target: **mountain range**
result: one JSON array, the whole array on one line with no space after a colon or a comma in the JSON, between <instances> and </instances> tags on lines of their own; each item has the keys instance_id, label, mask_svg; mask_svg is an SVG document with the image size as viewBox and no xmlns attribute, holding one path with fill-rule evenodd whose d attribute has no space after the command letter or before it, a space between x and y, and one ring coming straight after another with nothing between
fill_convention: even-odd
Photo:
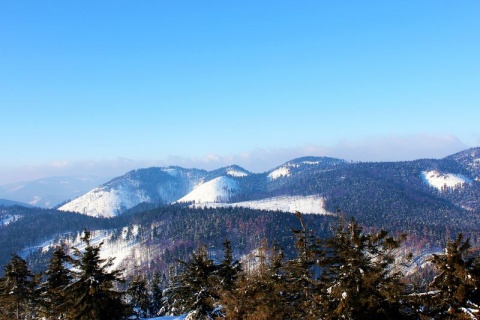
<instances>
[{"instance_id":1,"label":"mountain range","mask_svg":"<svg viewBox=\"0 0 480 320\"><path fill-rule=\"evenodd\" d=\"M295 159L263 173L253 173L241 167L234 165L210 171L177 167L156 167L134 170L97 187L60 207L59 210L75 212L97 217L111 217L119 215L141 203L164 204L185 203L199 207L243 206L252 208L325 214L334 212L339 208L353 213L374 214L381 210L394 211L410 209L429 207L450 211L480 213L480 148L474 148L440 159L425 159L401 162L350 162L340 159L321 157L306 157ZM375 203L354 203L358 197L365 201L371 201Z\"/></svg>"},{"instance_id":2,"label":"mountain range","mask_svg":"<svg viewBox=\"0 0 480 320\"><path fill-rule=\"evenodd\" d=\"M230 238L237 258L250 254L265 240L283 246L286 254L293 252L292 229L299 228L298 219L291 212L310 213L304 216L306 225L320 236L327 236L338 214L353 216L368 230L384 229L394 234L408 233L408 246L431 252L441 247L447 239L461 232L470 239L473 246L480 246L480 148L472 148L442 159L424 159L400 162L350 162L340 159L321 157L306 157L292 160L263 173L254 173L234 165L210 171L177 167L163 167L137 169L95 187L56 209L19 206L14 203L0 203L0 264L6 263L13 253L21 254L36 270L43 270L55 245L79 246L81 232L86 228L92 231L93 243L104 243L103 257L115 256L116 265L131 273L138 267L169 273L176 265L176 259L187 259L198 243L207 243L212 257L221 253L223 239Z\"/></svg>"}]
</instances>

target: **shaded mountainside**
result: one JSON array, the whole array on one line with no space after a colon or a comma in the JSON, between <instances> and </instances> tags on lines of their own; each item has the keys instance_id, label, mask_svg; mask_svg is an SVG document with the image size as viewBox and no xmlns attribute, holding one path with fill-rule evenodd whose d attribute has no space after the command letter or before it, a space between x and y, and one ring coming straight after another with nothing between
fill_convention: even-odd
<instances>
[{"instance_id":1,"label":"shaded mountainside","mask_svg":"<svg viewBox=\"0 0 480 320\"><path fill-rule=\"evenodd\" d=\"M176 267L176 259L187 259L192 251L199 244L209 244L209 249L213 255L217 252L221 255L223 241L227 238L232 242L237 257L250 253L261 245L262 241L267 239L269 243L277 242L288 252L293 252L293 237L291 229L300 227L298 220L293 214L253 210L245 208L196 209L183 206L165 206L154 208L142 205L122 215L108 219L52 210L15 207L9 208L8 214L17 218L0 227L0 265L4 265L11 257L12 253L18 253L29 261L34 270L44 270L51 252L57 244L63 243L68 247L78 244L81 232L86 228L91 230L97 242L104 241L104 256L116 257L116 265L131 271L138 267L146 269L157 270L167 273L171 267ZM322 237L330 233L329 224L335 219L331 216L309 215L304 218L308 224L315 227L315 233Z\"/></svg>"},{"instance_id":2,"label":"shaded mountainside","mask_svg":"<svg viewBox=\"0 0 480 320\"><path fill-rule=\"evenodd\" d=\"M69 247L78 246L81 232L86 228L92 230L96 243L104 242L102 253L104 257L115 257L115 267L125 268L128 274L132 272L138 267L151 271L158 270L164 273L175 272L177 259L186 260L198 244L207 244L212 258L220 257L222 252L222 242L227 238L231 240L237 259L251 254L266 240L272 246L274 242L283 247L287 256L293 253L294 238L291 229L300 229L299 220L291 213L264 211L238 207L234 208L193 208L180 205L155 207L151 204L142 204L114 218L101 218L75 213L44 209L17 207L2 208L0 218L8 222L0 226L0 265L4 265L11 257L11 253L17 253L28 260L33 269L37 271L44 270L51 253L55 246L62 243ZM387 212L380 217L370 216L366 214L356 216L368 230L377 230L383 228L394 234L406 232L409 236L409 243L416 245L443 246L446 239L462 232L471 239L474 246L480 244L480 218L471 216L466 217L453 211L443 214L434 212L418 217L413 216L408 212L395 214ZM321 237L329 236L331 231L331 223L337 220L333 215L305 215L304 219L308 228Z\"/></svg>"}]
</instances>

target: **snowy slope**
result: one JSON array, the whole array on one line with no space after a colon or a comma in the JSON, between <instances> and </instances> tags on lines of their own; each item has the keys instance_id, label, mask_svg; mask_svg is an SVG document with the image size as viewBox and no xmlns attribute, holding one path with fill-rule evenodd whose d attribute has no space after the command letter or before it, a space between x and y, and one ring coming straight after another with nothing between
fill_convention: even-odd
<instances>
[{"instance_id":1,"label":"snowy slope","mask_svg":"<svg viewBox=\"0 0 480 320\"><path fill-rule=\"evenodd\" d=\"M283 165L276 168L268 172L267 177L268 180L273 181L285 177L289 177L295 174L304 170L308 170L312 168L317 168L321 170L329 170L339 166L346 163L344 160L332 158L324 157L302 157L287 162Z\"/></svg>"},{"instance_id":2,"label":"snowy slope","mask_svg":"<svg viewBox=\"0 0 480 320\"><path fill-rule=\"evenodd\" d=\"M117 236L117 231L113 230L101 230L91 231L91 236L90 243L95 246L103 243L100 252L101 259L115 258L113 262L112 269L124 269L132 270L143 261L148 261L149 257L145 257L145 252L142 248L142 243L137 242L138 226L134 225L129 227L125 227L120 230L120 236ZM58 238L62 238L61 243L67 248L67 252L71 254L70 250L74 247L81 251L86 247L81 239L81 233L76 234L65 234L55 239L50 239L36 245L24 249L19 254L22 258L26 258L30 254L40 250L44 253L61 244Z\"/></svg>"},{"instance_id":3,"label":"snowy slope","mask_svg":"<svg viewBox=\"0 0 480 320\"><path fill-rule=\"evenodd\" d=\"M202 206L213 207L244 207L254 209L288 212L294 213L298 211L304 214L332 214L325 209L325 201L323 197L316 195L312 195L310 196L286 196L270 198L252 201L248 201L232 203L203 203Z\"/></svg>"},{"instance_id":4,"label":"snowy slope","mask_svg":"<svg viewBox=\"0 0 480 320\"><path fill-rule=\"evenodd\" d=\"M94 189L80 197L75 199L59 208L59 210L76 212L92 216L103 217L113 217L143 202L156 203L170 203L187 194L202 183L207 172L202 170L192 169L185 169L178 167L169 167L167 168L150 168L134 170L103 185Z\"/></svg>"},{"instance_id":5,"label":"snowy slope","mask_svg":"<svg viewBox=\"0 0 480 320\"><path fill-rule=\"evenodd\" d=\"M96 188L82 196L60 207L59 210L76 212L92 216L103 217L113 217L126 208L130 208L143 202L149 202L150 198L144 194L142 190L134 188L134 185L122 185L114 189L100 187Z\"/></svg>"},{"instance_id":6,"label":"snowy slope","mask_svg":"<svg viewBox=\"0 0 480 320\"><path fill-rule=\"evenodd\" d=\"M466 183L471 183L471 180L464 176L459 174L446 173L442 173L438 171L435 170L431 171L422 171L422 177L427 184L441 191L444 187L450 188L462 185Z\"/></svg>"},{"instance_id":7,"label":"snowy slope","mask_svg":"<svg viewBox=\"0 0 480 320\"><path fill-rule=\"evenodd\" d=\"M244 170L240 170L237 168L230 168L225 172L229 175L235 177L244 177L249 175L249 173L248 172Z\"/></svg>"},{"instance_id":8,"label":"snowy slope","mask_svg":"<svg viewBox=\"0 0 480 320\"><path fill-rule=\"evenodd\" d=\"M1 215L0 218L0 226L6 226L12 222L13 222L21 218L21 216L17 215L11 215L7 214L5 215Z\"/></svg>"},{"instance_id":9,"label":"snowy slope","mask_svg":"<svg viewBox=\"0 0 480 320\"><path fill-rule=\"evenodd\" d=\"M204 203L227 202L230 198L238 189L238 183L234 180L228 177L222 176L209 181L201 185L185 196L175 202L192 202L197 204Z\"/></svg>"},{"instance_id":10,"label":"snowy slope","mask_svg":"<svg viewBox=\"0 0 480 320\"><path fill-rule=\"evenodd\" d=\"M271 180L275 180L281 177L287 177L291 175L290 170L287 166L283 166L273 171L268 174L268 178Z\"/></svg>"}]
</instances>

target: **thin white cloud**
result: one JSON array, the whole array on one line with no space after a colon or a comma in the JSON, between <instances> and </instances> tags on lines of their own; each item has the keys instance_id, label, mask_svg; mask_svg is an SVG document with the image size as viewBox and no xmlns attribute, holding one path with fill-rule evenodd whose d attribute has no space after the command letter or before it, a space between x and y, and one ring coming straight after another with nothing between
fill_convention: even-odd
<instances>
[{"instance_id":1,"label":"thin white cloud","mask_svg":"<svg viewBox=\"0 0 480 320\"><path fill-rule=\"evenodd\" d=\"M407 136L396 136L380 137L359 141L342 141L333 146L309 145L291 148L263 149L257 149L247 152L231 155L223 155L212 153L200 158L192 158L176 156L170 156L161 160L136 160L121 158L99 161L88 160L82 161L65 161L61 160L45 164L4 169L0 171L0 185L12 182L37 179L52 176L72 176L87 175L103 177L116 177L134 169L156 166L165 166L174 165L189 168L199 168L209 170L215 169L233 164L237 164L252 172L264 172L295 158L305 156L326 156L356 161L403 161L424 158L441 158L469 148L454 136L448 135L439 136L424 134Z\"/></svg>"}]
</instances>

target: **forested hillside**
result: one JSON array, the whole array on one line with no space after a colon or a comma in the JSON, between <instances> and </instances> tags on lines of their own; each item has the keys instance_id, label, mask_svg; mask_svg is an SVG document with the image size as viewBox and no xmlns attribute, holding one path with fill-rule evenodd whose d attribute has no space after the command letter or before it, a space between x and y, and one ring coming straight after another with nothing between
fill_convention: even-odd
<instances>
[{"instance_id":1,"label":"forested hillside","mask_svg":"<svg viewBox=\"0 0 480 320\"><path fill-rule=\"evenodd\" d=\"M288 257L281 243L264 241L248 256L236 259L234 255L235 247L228 238L223 241L221 255L212 250L212 241L196 245L185 258L176 260L177 268L166 276L157 265L153 268L138 267L126 279L123 270L113 267L113 257L101 258L104 242L95 245L91 231L86 229L80 234L81 245L67 252L65 246L57 245L48 259L48 268L45 273L33 273L22 256L14 255L6 265L0 283L0 318L35 319L136 319L167 315L187 314L190 319L353 319L476 319L479 315L480 256L477 251L471 249L470 241L461 234L454 240L447 241L444 253L432 254L428 260L432 277L407 277L403 267L411 262L413 258L402 245L406 235L393 237L386 231L368 232L354 219L336 218L329 235L316 235L302 215L297 213L297 227L290 231L293 242L292 255ZM237 237L237 245L242 244Z\"/></svg>"}]
</instances>

